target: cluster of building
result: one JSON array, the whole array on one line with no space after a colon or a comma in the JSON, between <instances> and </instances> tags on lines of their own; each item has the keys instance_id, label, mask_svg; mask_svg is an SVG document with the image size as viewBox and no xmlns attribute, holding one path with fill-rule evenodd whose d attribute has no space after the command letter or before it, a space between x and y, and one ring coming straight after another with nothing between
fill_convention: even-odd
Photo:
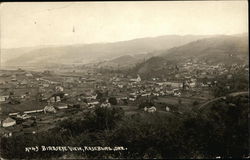
<instances>
[{"instance_id":1,"label":"cluster of building","mask_svg":"<svg viewBox=\"0 0 250 160\"><path fill-rule=\"evenodd\" d=\"M17 119L22 119L25 126L34 125L35 119L31 121L29 120L33 117L28 114L37 113L57 113L57 110L65 109L75 107L87 108L91 109L97 106L110 108L111 106L108 100L111 96L117 99L117 104L132 104L140 97L145 97L174 96L178 97L185 96L185 93L198 91L208 89L217 83L216 77L219 75L227 75L228 80L232 78L232 73L240 69L248 70L248 66L244 65L234 64L230 66L227 66L221 63L214 65L210 65L205 62L200 62L193 60L188 60L173 67L173 71L166 77L155 77L146 80L141 78L139 74L136 77L126 76L122 73L113 73L105 74L90 72L91 73L52 74L48 71L42 72L28 72L20 69L16 71L11 71L1 74L0 87L1 95L0 93L1 112L4 108L21 104L26 101L33 101L44 104L40 107L22 111L24 114L16 112L8 112L9 116L12 116L1 121L1 127L9 127L17 124ZM151 108L145 108L145 111L153 112L157 109ZM105 99L101 101L102 97Z\"/></svg>"}]
</instances>

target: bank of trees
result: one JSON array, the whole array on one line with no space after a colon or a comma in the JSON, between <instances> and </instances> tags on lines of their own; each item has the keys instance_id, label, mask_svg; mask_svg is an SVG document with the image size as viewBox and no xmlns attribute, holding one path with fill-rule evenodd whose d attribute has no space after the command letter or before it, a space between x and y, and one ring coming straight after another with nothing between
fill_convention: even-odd
<instances>
[{"instance_id":1,"label":"bank of trees","mask_svg":"<svg viewBox=\"0 0 250 160\"><path fill-rule=\"evenodd\" d=\"M245 73L247 72L243 70L241 70L237 72L232 74L232 78L228 78L227 75L223 75L222 77L218 77L216 80L218 81L216 85L213 86L212 90L215 97L225 96L226 95L233 92L242 91L247 91L249 87L249 83L248 74Z\"/></svg>"},{"instance_id":2,"label":"bank of trees","mask_svg":"<svg viewBox=\"0 0 250 160\"><path fill-rule=\"evenodd\" d=\"M228 97L226 100L217 102L201 111L192 111L181 115L177 115L173 113L156 113L152 114L146 113L140 113L129 116L125 116L123 110L117 107L105 108L97 108L96 110L85 115L81 118L64 120L55 128L45 133L39 133L36 135L26 135L14 136L10 138L1 138L1 156L5 158L54 158L73 153L63 152L48 152L28 153L23 151L25 146L45 145L68 146L123 146L129 149L124 151L110 152L100 151L102 152L74 152L75 155L87 158L180 158L214 158L217 156L239 158L248 154L248 123L247 119L248 109L248 96L239 96L237 97Z\"/></svg>"}]
</instances>

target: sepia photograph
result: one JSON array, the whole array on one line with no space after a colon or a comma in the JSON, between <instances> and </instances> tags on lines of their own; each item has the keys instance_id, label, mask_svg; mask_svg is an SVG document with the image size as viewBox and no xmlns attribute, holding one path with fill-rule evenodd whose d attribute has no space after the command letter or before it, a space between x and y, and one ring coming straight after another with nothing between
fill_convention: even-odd
<instances>
[{"instance_id":1,"label":"sepia photograph","mask_svg":"<svg viewBox=\"0 0 250 160\"><path fill-rule=\"evenodd\" d=\"M38 2L0 2L0 159L134 159L250 159L250 140L249 133L250 129L249 96L249 65L248 0L218 1L84 1Z\"/></svg>"}]
</instances>

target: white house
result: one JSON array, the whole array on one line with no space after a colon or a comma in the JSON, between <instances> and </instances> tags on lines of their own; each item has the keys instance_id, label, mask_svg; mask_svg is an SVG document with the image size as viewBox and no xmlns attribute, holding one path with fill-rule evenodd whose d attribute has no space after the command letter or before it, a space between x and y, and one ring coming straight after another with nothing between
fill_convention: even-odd
<instances>
[{"instance_id":1,"label":"white house","mask_svg":"<svg viewBox=\"0 0 250 160\"><path fill-rule=\"evenodd\" d=\"M0 102L5 102L9 97L10 96L0 96Z\"/></svg>"},{"instance_id":2,"label":"white house","mask_svg":"<svg viewBox=\"0 0 250 160\"><path fill-rule=\"evenodd\" d=\"M9 117L7 118L2 122L2 126L4 127L8 127L12 126L16 124L16 120L13 119Z\"/></svg>"},{"instance_id":3,"label":"white house","mask_svg":"<svg viewBox=\"0 0 250 160\"><path fill-rule=\"evenodd\" d=\"M18 113L17 118L20 118L24 120L27 119L31 118L31 116L26 114L26 113L22 115L19 115Z\"/></svg>"},{"instance_id":4,"label":"white house","mask_svg":"<svg viewBox=\"0 0 250 160\"><path fill-rule=\"evenodd\" d=\"M50 112L51 113L56 113L56 109L52 106L45 106L44 111L44 113Z\"/></svg>"},{"instance_id":5,"label":"white house","mask_svg":"<svg viewBox=\"0 0 250 160\"><path fill-rule=\"evenodd\" d=\"M189 86L192 88L196 86L196 82L193 82L189 83Z\"/></svg>"},{"instance_id":6,"label":"white house","mask_svg":"<svg viewBox=\"0 0 250 160\"><path fill-rule=\"evenodd\" d=\"M57 86L56 85L55 90L59 92L63 92L64 88L63 90L63 87L59 86Z\"/></svg>"},{"instance_id":7,"label":"white house","mask_svg":"<svg viewBox=\"0 0 250 160\"><path fill-rule=\"evenodd\" d=\"M95 102L89 102L88 105L96 105L100 103L97 101L93 101Z\"/></svg>"},{"instance_id":8,"label":"white house","mask_svg":"<svg viewBox=\"0 0 250 160\"><path fill-rule=\"evenodd\" d=\"M49 84L43 84L42 86L47 88L48 86L49 88Z\"/></svg>"},{"instance_id":9,"label":"white house","mask_svg":"<svg viewBox=\"0 0 250 160\"><path fill-rule=\"evenodd\" d=\"M152 113L156 112L156 107L152 106L153 107L147 108L147 112Z\"/></svg>"},{"instance_id":10,"label":"white house","mask_svg":"<svg viewBox=\"0 0 250 160\"><path fill-rule=\"evenodd\" d=\"M179 96L180 98L181 94L180 92L176 92L175 94L174 92L174 96Z\"/></svg>"},{"instance_id":11,"label":"white house","mask_svg":"<svg viewBox=\"0 0 250 160\"><path fill-rule=\"evenodd\" d=\"M34 76L30 73L26 73L25 76L29 77L33 77Z\"/></svg>"},{"instance_id":12,"label":"white house","mask_svg":"<svg viewBox=\"0 0 250 160\"><path fill-rule=\"evenodd\" d=\"M57 106L58 109L67 109L69 107L66 105L60 105L62 106Z\"/></svg>"},{"instance_id":13,"label":"white house","mask_svg":"<svg viewBox=\"0 0 250 160\"><path fill-rule=\"evenodd\" d=\"M61 100L60 96L54 96L50 98L47 102L51 103L60 102Z\"/></svg>"},{"instance_id":14,"label":"white house","mask_svg":"<svg viewBox=\"0 0 250 160\"><path fill-rule=\"evenodd\" d=\"M99 106L102 108L110 108L111 106L111 104L106 102L103 103Z\"/></svg>"},{"instance_id":15,"label":"white house","mask_svg":"<svg viewBox=\"0 0 250 160\"><path fill-rule=\"evenodd\" d=\"M141 78L138 74L136 79L130 79L130 81L135 82L141 82Z\"/></svg>"},{"instance_id":16,"label":"white house","mask_svg":"<svg viewBox=\"0 0 250 160\"><path fill-rule=\"evenodd\" d=\"M166 107L166 111L169 112L170 110L170 109L167 105Z\"/></svg>"}]
</instances>

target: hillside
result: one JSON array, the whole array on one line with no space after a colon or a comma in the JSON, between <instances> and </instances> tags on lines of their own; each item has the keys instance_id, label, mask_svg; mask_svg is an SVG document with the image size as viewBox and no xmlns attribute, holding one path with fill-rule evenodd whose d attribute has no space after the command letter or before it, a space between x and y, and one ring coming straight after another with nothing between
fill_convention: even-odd
<instances>
[{"instance_id":1,"label":"hillside","mask_svg":"<svg viewBox=\"0 0 250 160\"><path fill-rule=\"evenodd\" d=\"M204 61L208 64L216 64L221 63L230 65L235 63L240 64L248 64L248 40L246 35L240 35L242 36L236 35L238 36L219 36L208 38L202 39L177 47L172 48L164 51L159 52L157 57L153 57L142 63L133 68L134 69L129 72L136 75L138 73L142 75L158 75L162 72L166 72L166 68L170 69L176 65L176 64L181 63L187 60L194 59L199 62L200 61Z\"/></svg>"},{"instance_id":2,"label":"hillside","mask_svg":"<svg viewBox=\"0 0 250 160\"><path fill-rule=\"evenodd\" d=\"M147 53L149 54L145 54L127 55L121 56L110 60L102 61L96 64L96 68L100 68L115 69L125 69L133 67L137 64L138 64L154 56L154 54L152 53Z\"/></svg>"},{"instance_id":3,"label":"hillside","mask_svg":"<svg viewBox=\"0 0 250 160\"><path fill-rule=\"evenodd\" d=\"M50 64L86 64L86 63L102 61L105 59L109 60L115 58L126 55L145 54L156 51L160 50L164 50L191 42L209 36L204 36L188 35L184 36L172 35L163 36L150 38L143 38L125 41L110 43L81 44L76 45L60 46L45 46L29 48L7 49L2 49L1 52L3 57L2 61L4 66L27 66L32 65L36 66Z\"/></svg>"},{"instance_id":4,"label":"hillside","mask_svg":"<svg viewBox=\"0 0 250 160\"><path fill-rule=\"evenodd\" d=\"M219 62L231 64L232 63L240 63L245 62L249 59L246 59L248 51L248 41L247 36L220 36L212 38L207 38L195 41L179 47L175 47L164 52L159 56L161 56L170 60L171 59L176 59L181 60L179 59L195 58L199 60L200 59L206 59L210 63L221 63Z\"/></svg>"}]
</instances>

